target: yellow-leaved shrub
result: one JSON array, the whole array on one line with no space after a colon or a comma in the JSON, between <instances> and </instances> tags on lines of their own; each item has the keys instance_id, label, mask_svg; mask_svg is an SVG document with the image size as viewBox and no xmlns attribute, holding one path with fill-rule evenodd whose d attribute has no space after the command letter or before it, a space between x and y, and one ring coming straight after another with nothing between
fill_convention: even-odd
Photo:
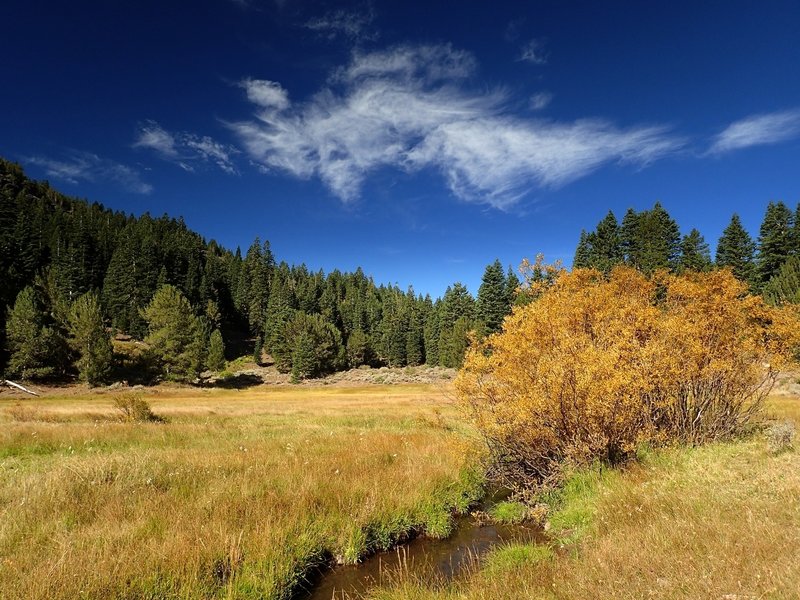
<instances>
[{"instance_id":1,"label":"yellow-leaved shrub","mask_svg":"<svg viewBox=\"0 0 800 600\"><path fill-rule=\"evenodd\" d=\"M536 292L533 302L516 308L504 323L503 330L470 349L456 383L459 399L489 447L494 460L495 473L509 486L518 488L555 482L566 464L582 464L598 459L616 462L632 454L640 443L661 444L676 441L695 443L732 436L742 430L757 411L772 386L776 372L792 358L800 340L800 321L795 307L767 307L727 270L679 275L659 274L649 279L630 267L618 267L607 276L593 269L577 269L559 274Z\"/></svg>"}]
</instances>

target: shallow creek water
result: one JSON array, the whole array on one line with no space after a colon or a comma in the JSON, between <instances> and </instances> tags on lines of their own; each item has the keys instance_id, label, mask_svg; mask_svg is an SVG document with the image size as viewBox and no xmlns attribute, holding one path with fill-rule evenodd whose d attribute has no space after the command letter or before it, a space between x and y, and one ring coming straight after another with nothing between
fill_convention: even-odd
<instances>
[{"instance_id":1,"label":"shallow creek water","mask_svg":"<svg viewBox=\"0 0 800 600\"><path fill-rule=\"evenodd\" d=\"M399 576L410 576L417 580L432 582L445 582L454 580L476 566L491 548L512 542L544 541L544 534L540 529L523 525L512 526L489 524L481 525L471 518L463 517L458 520L453 534L448 539L438 540L422 537L417 537L389 551L376 554L367 558L358 565L339 566L321 573L310 586L310 591L297 595L298 600L340 600L344 598L357 598L372 589L388 583Z\"/></svg>"}]
</instances>

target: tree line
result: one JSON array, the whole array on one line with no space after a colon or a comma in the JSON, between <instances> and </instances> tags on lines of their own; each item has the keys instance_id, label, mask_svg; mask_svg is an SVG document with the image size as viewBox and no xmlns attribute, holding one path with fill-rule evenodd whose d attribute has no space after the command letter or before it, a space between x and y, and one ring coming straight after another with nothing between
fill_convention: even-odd
<instances>
[{"instance_id":1,"label":"tree line","mask_svg":"<svg viewBox=\"0 0 800 600\"><path fill-rule=\"evenodd\" d=\"M591 232L581 231L573 262L575 268L595 268L607 274L616 265L623 264L634 267L647 275L661 269L676 273L688 271L709 271L715 268L730 268L737 278L747 284L752 292L762 294L768 302L776 304L786 301L797 302L800 298L800 203L793 211L782 201L773 201L768 204L757 238L753 239L743 226L738 215L734 213L718 241L714 259L701 232L694 228L682 237L677 223L658 202L650 210L636 211L629 208L620 223L611 210Z\"/></svg>"},{"instance_id":2,"label":"tree line","mask_svg":"<svg viewBox=\"0 0 800 600\"><path fill-rule=\"evenodd\" d=\"M61 378L77 375L93 384L113 379L128 358L114 355L110 335L123 332L147 343L153 375L191 381L204 369L221 370L227 357L239 354L248 345L258 363L270 355L278 369L300 379L356 366L461 365L471 331L486 333L497 331L514 301L519 281L510 267L506 273L498 260L487 267L476 298L461 283L455 283L437 300L391 285L378 285L359 268L353 273L316 271L276 260L267 241L255 240L245 253L230 250L191 231L180 218L129 215L59 193L47 183L28 179L19 165L0 159L0 275L5 283L0 291L0 361L7 375L28 378Z\"/></svg>"}]
</instances>

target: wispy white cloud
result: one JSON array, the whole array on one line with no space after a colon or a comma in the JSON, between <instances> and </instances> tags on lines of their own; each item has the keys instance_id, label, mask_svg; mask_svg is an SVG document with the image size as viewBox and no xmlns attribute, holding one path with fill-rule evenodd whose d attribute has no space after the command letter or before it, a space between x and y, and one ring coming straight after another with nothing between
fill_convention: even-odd
<instances>
[{"instance_id":1,"label":"wispy white cloud","mask_svg":"<svg viewBox=\"0 0 800 600\"><path fill-rule=\"evenodd\" d=\"M548 60L548 54L546 51L544 41L539 39L532 39L521 46L519 60L533 64L540 65L546 64Z\"/></svg>"},{"instance_id":2,"label":"wispy white cloud","mask_svg":"<svg viewBox=\"0 0 800 600\"><path fill-rule=\"evenodd\" d=\"M503 90L473 91L467 85L477 66L471 55L447 46L401 46L374 53L355 53L350 63L335 72L325 87L303 104L290 104L288 93L276 82L258 83L286 102L255 102L255 119L229 124L252 160L269 170L283 171L302 178L317 176L344 202L357 198L365 178L374 170L387 165L411 172L430 167L440 170L454 194L465 200L486 203L499 208L510 207L535 186L558 186L585 175L604 164L614 162L644 165L678 149L684 142L662 127L646 126L623 129L603 120L564 122L524 119L510 113L508 93Z\"/></svg>"},{"instance_id":3,"label":"wispy white cloud","mask_svg":"<svg viewBox=\"0 0 800 600\"><path fill-rule=\"evenodd\" d=\"M541 110L547 107L551 102L553 98L553 94L548 92L542 92L532 95L530 99L529 105L532 110Z\"/></svg>"},{"instance_id":4,"label":"wispy white cloud","mask_svg":"<svg viewBox=\"0 0 800 600\"><path fill-rule=\"evenodd\" d=\"M26 162L43 168L47 176L73 184L77 184L81 181L96 182L110 181L120 185L129 192L140 194L150 194L154 188L142 180L140 174L130 167L102 157L92 153L72 150L67 152L63 158L54 158L38 155L25 158Z\"/></svg>"},{"instance_id":5,"label":"wispy white cloud","mask_svg":"<svg viewBox=\"0 0 800 600\"><path fill-rule=\"evenodd\" d=\"M186 171L194 172L194 165L198 162L212 163L228 174L234 174L238 173L231 157L238 152L235 148L218 142L207 136L200 136L192 133L182 132L173 133L166 130L156 122L151 120L141 125L135 141L132 147L152 150L164 159L177 164ZM259 101L259 96L250 97L248 92L248 97L254 102Z\"/></svg>"},{"instance_id":6,"label":"wispy white cloud","mask_svg":"<svg viewBox=\"0 0 800 600\"><path fill-rule=\"evenodd\" d=\"M148 121L141 126L136 140L133 145L134 148L147 148L155 151L163 157L171 159L177 159L180 155L176 146L176 141L173 135L164 129L154 121Z\"/></svg>"},{"instance_id":7,"label":"wispy white cloud","mask_svg":"<svg viewBox=\"0 0 800 600\"><path fill-rule=\"evenodd\" d=\"M376 17L372 4L365 4L360 9L350 10L340 9L328 12L323 16L311 19L304 24L307 29L311 30L328 39L333 39L340 37L352 41L365 41L377 39L378 35L376 30L371 27Z\"/></svg>"},{"instance_id":8,"label":"wispy white cloud","mask_svg":"<svg viewBox=\"0 0 800 600\"><path fill-rule=\"evenodd\" d=\"M800 136L800 109L793 109L784 111L749 116L731 124L715 137L709 150L709 154L719 154L752 146L774 144Z\"/></svg>"},{"instance_id":9,"label":"wispy white cloud","mask_svg":"<svg viewBox=\"0 0 800 600\"><path fill-rule=\"evenodd\" d=\"M245 89L248 100L260 107L266 109L272 109L283 110L289 106L289 102L288 93L284 90L280 84L271 81L252 79L246 79L239 83L243 89Z\"/></svg>"}]
</instances>

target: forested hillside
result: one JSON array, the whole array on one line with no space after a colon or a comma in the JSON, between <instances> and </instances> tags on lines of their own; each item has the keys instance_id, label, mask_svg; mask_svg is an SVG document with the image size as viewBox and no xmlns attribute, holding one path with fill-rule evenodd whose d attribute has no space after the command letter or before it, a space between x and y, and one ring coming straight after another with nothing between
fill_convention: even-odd
<instances>
[{"instance_id":1,"label":"forested hillside","mask_svg":"<svg viewBox=\"0 0 800 600\"><path fill-rule=\"evenodd\" d=\"M100 320L105 331L132 335L162 349L159 360L162 373L187 380L209 365L208 347L230 346L231 340L248 340L249 346L238 344L260 358L264 349L282 371L292 371L299 379L361 364L400 366L424 364L459 366L472 329L496 331L510 307L519 280L497 262L488 267L476 301L460 282L449 287L443 298L434 300L393 286L377 285L360 268L352 273L314 271L275 260L268 241L255 240L245 254L232 252L188 229L182 219L144 215L136 217L63 195L45 183L29 180L18 165L0 159L0 276L4 281L0 298L5 371L12 375L26 377L61 377L81 371L75 364L83 353L77 330L76 300L89 293L100 314L79 310L88 331ZM165 339L168 322L182 319L187 326L172 333L185 339Z\"/></svg>"},{"instance_id":2,"label":"forested hillside","mask_svg":"<svg viewBox=\"0 0 800 600\"><path fill-rule=\"evenodd\" d=\"M146 214L136 217L58 193L46 183L29 180L18 165L0 159L0 313L4 372L24 378L80 377L94 384L114 378L115 366L108 335L122 333L147 342L150 351L146 367L156 376L190 381L205 369L222 370L226 359L251 352L257 361L269 356L280 370L301 379L361 365L435 365L460 367L471 331L481 335L499 330L512 305L526 299L518 294L519 278L497 261L486 268L476 299L462 283L453 283L439 300L393 286L378 285L362 271L322 273L276 261L268 241L254 240L246 252L228 250L190 230L181 219ZM702 235L695 228L682 236L679 226L659 203L642 212L629 209L620 223L611 211L592 232L581 233L573 264L608 272L617 264L628 264L647 274L663 269L678 272L730 267L736 276L773 303L797 300L800 287L800 216L781 202L770 202L756 242L734 214L718 243L714 261ZM536 266L525 276L538 277Z\"/></svg>"}]
</instances>

